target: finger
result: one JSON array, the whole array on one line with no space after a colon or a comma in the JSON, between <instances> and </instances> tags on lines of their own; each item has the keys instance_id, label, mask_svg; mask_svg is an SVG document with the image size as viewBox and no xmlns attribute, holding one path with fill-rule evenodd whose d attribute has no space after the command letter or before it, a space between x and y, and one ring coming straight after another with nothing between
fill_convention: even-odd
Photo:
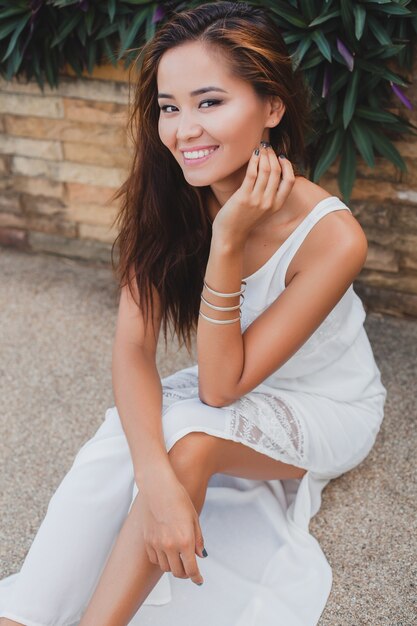
<instances>
[{"instance_id":1,"label":"finger","mask_svg":"<svg viewBox=\"0 0 417 626\"><path fill-rule=\"evenodd\" d=\"M256 148L252 153L251 157L249 160L247 169L245 177L243 182L241 186L242 191L246 193L251 193L253 189L258 173L258 165L260 157L260 146L257 147L258 153L256 155Z\"/></svg>"},{"instance_id":2,"label":"finger","mask_svg":"<svg viewBox=\"0 0 417 626\"><path fill-rule=\"evenodd\" d=\"M159 566L162 571L166 572L171 571L170 565L167 557L165 552L162 550L156 550Z\"/></svg>"},{"instance_id":3,"label":"finger","mask_svg":"<svg viewBox=\"0 0 417 626\"><path fill-rule=\"evenodd\" d=\"M262 198L265 190L265 188L268 182L271 170L268 153L270 150L270 148L262 146L260 150L260 158L258 170L258 175L254 185L252 193L255 197Z\"/></svg>"},{"instance_id":4,"label":"finger","mask_svg":"<svg viewBox=\"0 0 417 626\"><path fill-rule=\"evenodd\" d=\"M269 152L269 156L271 168L271 171L267 185L264 192L264 202L266 206L273 207L276 203L276 197L277 191L282 180L282 168L280 162L277 157L274 150L271 148L267 151Z\"/></svg>"},{"instance_id":5,"label":"finger","mask_svg":"<svg viewBox=\"0 0 417 626\"><path fill-rule=\"evenodd\" d=\"M155 549L148 545L146 545L146 548L148 556L150 562L157 565L159 564L157 553L156 553Z\"/></svg>"},{"instance_id":6,"label":"finger","mask_svg":"<svg viewBox=\"0 0 417 626\"><path fill-rule=\"evenodd\" d=\"M194 545L190 548L185 550L181 554L181 556L187 576L191 578L192 582L199 584L205 582L199 570L194 550Z\"/></svg>"},{"instance_id":7,"label":"finger","mask_svg":"<svg viewBox=\"0 0 417 626\"><path fill-rule=\"evenodd\" d=\"M204 558L209 555L205 549L204 544L204 540L202 532L199 521L199 517L194 520L195 540L195 551L200 557Z\"/></svg>"},{"instance_id":8,"label":"finger","mask_svg":"<svg viewBox=\"0 0 417 626\"><path fill-rule=\"evenodd\" d=\"M170 567L173 575L179 578L189 578L185 570L181 557L181 553L180 553L174 551L170 553L167 553L167 557L169 561Z\"/></svg>"},{"instance_id":9,"label":"finger","mask_svg":"<svg viewBox=\"0 0 417 626\"><path fill-rule=\"evenodd\" d=\"M279 186L275 199L275 203L279 206L281 206L291 191L295 182L295 176L292 164L290 160L284 157L278 156L281 165L282 171L282 179Z\"/></svg>"}]
</instances>

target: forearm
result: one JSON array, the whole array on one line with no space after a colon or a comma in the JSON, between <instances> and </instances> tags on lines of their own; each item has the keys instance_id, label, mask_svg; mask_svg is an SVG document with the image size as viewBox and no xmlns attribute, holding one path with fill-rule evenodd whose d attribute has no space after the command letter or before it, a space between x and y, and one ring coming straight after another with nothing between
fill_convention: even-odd
<instances>
[{"instance_id":1,"label":"forearm","mask_svg":"<svg viewBox=\"0 0 417 626\"><path fill-rule=\"evenodd\" d=\"M229 324L216 324L207 320L200 315L197 330L197 345L200 398L206 403L216 405L222 405L233 393L242 373L244 362L244 354L240 320ZM205 277L208 286L217 291L224 293L234 293L242 290L243 246L232 246L217 240L213 236ZM225 297L217 296L211 293L204 287L202 296L212 304L218 306L234 306L241 303L241 296ZM239 309L232 311L216 311L201 301L200 311L206 315L217 320L230 320L239 316Z\"/></svg>"},{"instance_id":2,"label":"forearm","mask_svg":"<svg viewBox=\"0 0 417 626\"><path fill-rule=\"evenodd\" d=\"M112 375L114 399L129 446L133 463L136 482L139 488L148 485L158 477L174 475L165 446L162 424L162 386L155 362L155 358L136 347L123 344L113 346L112 367Z\"/></svg>"}]
</instances>

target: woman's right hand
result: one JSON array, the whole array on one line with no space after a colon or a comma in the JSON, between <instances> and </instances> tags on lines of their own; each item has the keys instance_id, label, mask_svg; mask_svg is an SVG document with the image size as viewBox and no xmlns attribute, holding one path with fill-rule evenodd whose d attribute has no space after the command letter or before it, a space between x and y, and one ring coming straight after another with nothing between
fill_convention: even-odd
<instances>
[{"instance_id":1,"label":"woman's right hand","mask_svg":"<svg viewBox=\"0 0 417 626\"><path fill-rule=\"evenodd\" d=\"M177 578L189 578L198 585L204 582L199 570L195 554L203 555L204 542L197 512L186 489L175 476L160 482L154 483L152 489L139 490L136 498L140 499L139 507L146 548L150 561L159 566L164 572L171 571Z\"/></svg>"}]
</instances>

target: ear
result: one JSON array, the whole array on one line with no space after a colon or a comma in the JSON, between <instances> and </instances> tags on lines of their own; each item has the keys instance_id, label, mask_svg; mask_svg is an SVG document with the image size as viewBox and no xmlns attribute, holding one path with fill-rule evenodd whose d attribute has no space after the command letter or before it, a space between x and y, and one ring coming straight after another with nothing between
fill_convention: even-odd
<instances>
[{"instance_id":1,"label":"ear","mask_svg":"<svg viewBox=\"0 0 417 626\"><path fill-rule=\"evenodd\" d=\"M269 111L265 126L270 127L274 127L278 125L285 112L285 106L281 99L277 96L271 96L269 99Z\"/></svg>"}]
</instances>

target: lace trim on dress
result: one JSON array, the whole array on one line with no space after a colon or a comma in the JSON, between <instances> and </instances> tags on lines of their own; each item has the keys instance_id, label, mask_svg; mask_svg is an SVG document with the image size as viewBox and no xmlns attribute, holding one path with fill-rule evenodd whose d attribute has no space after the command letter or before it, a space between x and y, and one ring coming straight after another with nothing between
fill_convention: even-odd
<instances>
[{"instance_id":1,"label":"lace trim on dress","mask_svg":"<svg viewBox=\"0 0 417 626\"><path fill-rule=\"evenodd\" d=\"M270 393L251 392L226 407L231 411L230 434L233 439L243 442L276 459L295 465L300 464L305 466L306 462L305 437L301 423L295 412L286 399Z\"/></svg>"},{"instance_id":2,"label":"lace trim on dress","mask_svg":"<svg viewBox=\"0 0 417 626\"><path fill-rule=\"evenodd\" d=\"M190 371L183 372L180 370L162 379L163 397L164 403L171 404L176 400L199 397L197 376L196 372Z\"/></svg>"}]
</instances>

